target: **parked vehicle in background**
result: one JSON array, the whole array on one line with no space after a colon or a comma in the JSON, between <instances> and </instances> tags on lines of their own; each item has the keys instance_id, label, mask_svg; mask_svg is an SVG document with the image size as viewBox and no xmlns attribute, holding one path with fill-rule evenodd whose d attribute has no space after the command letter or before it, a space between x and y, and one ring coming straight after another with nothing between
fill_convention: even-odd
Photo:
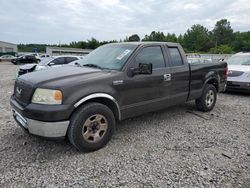
<instances>
[{"instance_id":1,"label":"parked vehicle in background","mask_svg":"<svg viewBox=\"0 0 250 188\"><path fill-rule=\"evenodd\" d=\"M217 92L223 91L226 85L227 71L227 63L219 63L188 64L186 56L181 46L176 43L152 42L133 42L131 43L117 43L104 45L93 51L84 58L78 62L79 66L67 66L31 73L18 77L15 83L14 93L11 98L10 102L13 109L14 118L19 125L30 134L46 137L54 138L67 136L72 144L81 151L93 151L105 146L111 138L115 128L116 121L125 119L158 110L191 100L195 100L197 109L205 112L210 111L214 108L217 97Z\"/></svg>"},{"instance_id":2,"label":"parked vehicle in background","mask_svg":"<svg viewBox=\"0 0 250 188\"><path fill-rule=\"evenodd\" d=\"M35 57L36 56L30 55L24 55L19 57L18 57L12 60L11 62L16 65L19 64L27 64L34 63L38 63L40 60Z\"/></svg>"},{"instance_id":3,"label":"parked vehicle in background","mask_svg":"<svg viewBox=\"0 0 250 188\"><path fill-rule=\"evenodd\" d=\"M187 58L188 62L189 63L193 64L194 63L212 63L212 60L211 59L197 58L188 58L190 57Z\"/></svg>"},{"instance_id":4,"label":"parked vehicle in background","mask_svg":"<svg viewBox=\"0 0 250 188\"><path fill-rule=\"evenodd\" d=\"M11 60L16 59L16 57L11 55L2 55L4 56L0 56L0 61L13 61Z\"/></svg>"},{"instance_id":5,"label":"parked vehicle in background","mask_svg":"<svg viewBox=\"0 0 250 188\"><path fill-rule=\"evenodd\" d=\"M18 76L23 75L23 74L35 71L38 71L54 67L59 67L69 63L73 61L78 60L84 57L80 56L75 56L69 55L65 55L63 56L55 56L47 58L42 58L41 62L38 63L40 64L30 64L24 65L20 67L18 72Z\"/></svg>"},{"instance_id":6,"label":"parked vehicle in background","mask_svg":"<svg viewBox=\"0 0 250 188\"><path fill-rule=\"evenodd\" d=\"M249 92L250 94L250 53L238 53L229 58L228 61L228 78L226 90L229 91L234 91Z\"/></svg>"},{"instance_id":7,"label":"parked vehicle in background","mask_svg":"<svg viewBox=\"0 0 250 188\"><path fill-rule=\"evenodd\" d=\"M42 54L41 53L40 58L47 58L52 57L50 55L46 54Z\"/></svg>"},{"instance_id":8,"label":"parked vehicle in background","mask_svg":"<svg viewBox=\"0 0 250 188\"><path fill-rule=\"evenodd\" d=\"M192 64L195 63L212 63L212 59L210 58L205 58L201 56L203 55L199 54L195 54L196 53L192 54L188 54L187 57L188 62Z\"/></svg>"}]
</instances>

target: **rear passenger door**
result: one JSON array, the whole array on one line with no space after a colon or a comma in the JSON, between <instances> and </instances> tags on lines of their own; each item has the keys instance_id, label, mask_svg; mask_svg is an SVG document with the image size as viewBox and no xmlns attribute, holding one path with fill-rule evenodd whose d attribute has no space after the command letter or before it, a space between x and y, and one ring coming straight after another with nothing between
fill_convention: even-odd
<instances>
[{"instance_id":1,"label":"rear passenger door","mask_svg":"<svg viewBox=\"0 0 250 188\"><path fill-rule=\"evenodd\" d=\"M178 47L174 47L168 46L166 49L169 59L170 63L169 62L171 77L171 84L170 91L171 105L175 105L176 104L185 102L187 99L189 91L189 77L190 75L189 70L189 66L187 62L184 62L184 57L182 57L180 50Z\"/></svg>"}]
</instances>

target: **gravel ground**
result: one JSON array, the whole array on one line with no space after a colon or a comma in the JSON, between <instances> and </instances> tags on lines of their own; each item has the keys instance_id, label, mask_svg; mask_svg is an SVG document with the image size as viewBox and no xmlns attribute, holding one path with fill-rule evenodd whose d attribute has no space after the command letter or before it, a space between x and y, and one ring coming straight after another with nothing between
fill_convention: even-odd
<instances>
[{"instance_id":1,"label":"gravel ground","mask_svg":"<svg viewBox=\"0 0 250 188\"><path fill-rule=\"evenodd\" d=\"M131 119L118 123L116 132L112 139L106 147L98 151L90 153L80 153L66 141L58 142L48 141L30 136L22 131L13 120L9 100L11 94L13 90L14 74L18 67L7 63L0 62L0 187L67 187L71 186L80 187L204 187L250 187L250 95L236 94L219 94L217 104L211 113L202 113L195 110L194 102L192 102L158 112Z\"/></svg>"}]
</instances>

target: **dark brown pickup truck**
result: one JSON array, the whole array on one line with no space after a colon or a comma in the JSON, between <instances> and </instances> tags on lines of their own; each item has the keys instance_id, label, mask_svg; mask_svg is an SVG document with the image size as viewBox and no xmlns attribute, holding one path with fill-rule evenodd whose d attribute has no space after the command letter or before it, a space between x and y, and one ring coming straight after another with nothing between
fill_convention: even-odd
<instances>
[{"instance_id":1,"label":"dark brown pickup truck","mask_svg":"<svg viewBox=\"0 0 250 188\"><path fill-rule=\"evenodd\" d=\"M76 63L76 66L69 66L57 68L26 74L18 78L15 83L14 93L11 98L10 102L13 108L13 114L15 119L20 126L29 133L34 135L51 138L68 137L70 141L75 147L81 151L87 151L96 150L106 145L112 136L115 127L116 121L136 116L192 100L195 100L198 110L204 111L208 111L212 110L216 102L217 92L223 91L225 87L227 76L227 63L188 64L186 56L181 46L175 43L141 42L138 43L117 43L104 45L93 51L83 59Z\"/></svg>"}]
</instances>

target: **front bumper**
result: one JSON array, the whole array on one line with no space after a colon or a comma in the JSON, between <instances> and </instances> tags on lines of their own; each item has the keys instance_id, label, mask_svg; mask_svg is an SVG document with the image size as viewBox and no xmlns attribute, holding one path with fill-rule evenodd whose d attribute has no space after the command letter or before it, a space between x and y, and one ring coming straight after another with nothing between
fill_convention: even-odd
<instances>
[{"instance_id":1,"label":"front bumper","mask_svg":"<svg viewBox=\"0 0 250 188\"><path fill-rule=\"evenodd\" d=\"M69 124L69 121L53 122L44 122L31 119L24 117L16 111L13 108L13 116L16 122L25 130L29 133L33 135L49 138L54 138L65 137L66 135Z\"/></svg>"},{"instance_id":2,"label":"front bumper","mask_svg":"<svg viewBox=\"0 0 250 188\"><path fill-rule=\"evenodd\" d=\"M49 108L44 105L40 106L34 105L23 107L15 100L12 95L10 102L11 105L13 109L13 116L15 120L24 130L33 135L42 136L40 137L54 138L65 137L66 135L69 124L69 119L67 115L66 117L64 111L68 112L67 108L62 106L52 106ZM61 118L60 116L61 113Z\"/></svg>"},{"instance_id":3,"label":"front bumper","mask_svg":"<svg viewBox=\"0 0 250 188\"><path fill-rule=\"evenodd\" d=\"M75 108L73 107L75 106L65 105L51 105L35 104L31 103L25 106L24 104L20 104L12 94L10 101L10 104L15 110L16 111L24 117L44 122L54 122L65 121L69 120L71 115Z\"/></svg>"},{"instance_id":4,"label":"front bumper","mask_svg":"<svg viewBox=\"0 0 250 188\"><path fill-rule=\"evenodd\" d=\"M227 90L232 91L230 90L235 91L250 92L250 82L241 82L231 81L227 81L226 91Z\"/></svg>"}]
</instances>

